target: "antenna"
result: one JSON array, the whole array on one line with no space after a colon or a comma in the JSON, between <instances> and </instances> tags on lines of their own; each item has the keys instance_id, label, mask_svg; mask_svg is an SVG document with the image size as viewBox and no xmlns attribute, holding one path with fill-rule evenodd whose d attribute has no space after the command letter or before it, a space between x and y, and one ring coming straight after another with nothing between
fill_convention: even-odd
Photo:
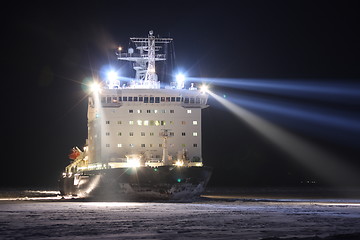
<instances>
[{"instance_id":1,"label":"antenna","mask_svg":"<svg viewBox=\"0 0 360 240\"><path fill-rule=\"evenodd\" d=\"M130 52L126 53L117 53L119 60L123 60L130 61L134 62L133 67L136 72L135 83L132 87L137 88L160 88L160 84L157 77L155 65L156 61L166 61L166 54L156 54L156 51L158 51L163 47L158 44L165 44L169 43L174 39L170 38L158 38L153 35L153 31L150 30L147 38L139 38L135 37L129 38L135 45L139 53Z\"/></svg>"}]
</instances>

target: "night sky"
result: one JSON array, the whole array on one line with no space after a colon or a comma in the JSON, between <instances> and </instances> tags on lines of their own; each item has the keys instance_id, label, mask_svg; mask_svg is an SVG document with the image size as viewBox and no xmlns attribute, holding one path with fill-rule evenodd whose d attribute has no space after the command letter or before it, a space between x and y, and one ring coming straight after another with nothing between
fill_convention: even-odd
<instances>
[{"instance_id":1,"label":"night sky","mask_svg":"<svg viewBox=\"0 0 360 240\"><path fill-rule=\"evenodd\" d=\"M359 4L353 1L222 1L199 3L192 1L166 1L162 2L118 1L102 3L65 4L61 2L42 4L27 3L3 7L1 35L2 78L2 147L3 151L0 187L55 186L63 169L69 162L67 156L73 146L83 147L87 134L86 115L87 107L86 90L82 83L93 74L100 75L105 66L121 66L116 62L114 52L118 45L128 48L129 37L146 37L150 29L157 35L174 38L177 67L186 71L188 77L223 79L264 79L287 83L296 81L306 85L314 81L325 83L335 82L356 88L360 86L360 44L359 29L360 23ZM215 167L210 186L268 186L299 185L301 181L314 180L319 184L326 184L317 176L298 163L224 108L214 100L209 98L210 107L203 111L203 156L205 164ZM253 112L334 156L339 156L345 164L360 170L360 137L359 128L347 132L300 120L292 119L292 125L278 114ZM265 99L269 101L288 102L318 109L330 109L360 121L360 97L337 102L336 95L326 99L318 99L287 96L246 89L239 89L216 85L211 88L216 93L234 98L241 96Z\"/></svg>"}]
</instances>

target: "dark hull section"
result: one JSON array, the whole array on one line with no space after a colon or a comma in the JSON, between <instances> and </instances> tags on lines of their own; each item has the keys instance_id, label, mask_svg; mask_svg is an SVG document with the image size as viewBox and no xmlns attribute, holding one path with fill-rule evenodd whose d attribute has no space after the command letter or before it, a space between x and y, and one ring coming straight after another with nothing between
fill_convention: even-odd
<instances>
[{"instance_id":1,"label":"dark hull section","mask_svg":"<svg viewBox=\"0 0 360 240\"><path fill-rule=\"evenodd\" d=\"M60 192L64 195L74 195L80 197L97 199L98 200L115 200L119 201L126 200L135 200L139 201L154 200L187 200L199 196L204 190L211 175L212 170L208 167L185 167L164 166L156 168L147 167L131 168L118 168L87 171L70 176L62 177L59 182Z\"/></svg>"}]
</instances>

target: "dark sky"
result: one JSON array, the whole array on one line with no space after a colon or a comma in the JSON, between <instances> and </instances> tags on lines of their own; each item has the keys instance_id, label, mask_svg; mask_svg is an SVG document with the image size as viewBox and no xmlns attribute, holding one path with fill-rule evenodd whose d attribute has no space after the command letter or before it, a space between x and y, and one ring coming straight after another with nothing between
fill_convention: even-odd
<instances>
[{"instance_id":1,"label":"dark sky","mask_svg":"<svg viewBox=\"0 0 360 240\"><path fill-rule=\"evenodd\" d=\"M27 3L3 7L1 36L2 76L2 96L3 148L2 171L12 176L2 174L0 186L54 186L59 175L68 162L67 155L73 146L83 146L87 135L86 116L86 95L81 84L86 78L98 73L104 65L116 65L114 51L118 44L127 47L130 37L145 37L150 29L164 37L173 36L178 68L187 69L189 76L215 78L254 78L279 79L285 81L300 79L305 82L313 78L325 82L331 79L355 83L360 79L360 69L359 4L353 1L223 1L200 3L193 1L168 1L160 2L118 1L102 3L65 4L60 1L56 3L42 4ZM203 154L205 162L215 168L211 184L239 186L294 183L304 180L317 178L278 149L211 99L211 107L204 111L203 124ZM310 142L318 145L334 154L344 156L345 162L360 167L358 160L360 143L356 143L351 146L293 129L287 129ZM360 102L341 104L332 102L330 107L347 110L352 114L358 114ZM244 93L256 97L256 93L227 89L219 87L218 91L236 95ZM329 103L308 101L304 104L329 107ZM358 133L353 138L360 139ZM288 99L276 98L284 101Z\"/></svg>"}]
</instances>

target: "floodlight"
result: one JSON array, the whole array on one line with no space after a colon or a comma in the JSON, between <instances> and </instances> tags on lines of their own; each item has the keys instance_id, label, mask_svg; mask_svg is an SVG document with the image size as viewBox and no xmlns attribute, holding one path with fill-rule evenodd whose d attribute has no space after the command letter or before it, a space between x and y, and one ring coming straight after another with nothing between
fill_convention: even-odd
<instances>
[{"instance_id":1,"label":"floodlight","mask_svg":"<svg viewBox=\"0 0 360 240\"><path fill-rule=\"evenodd\" d=\"M111 69L108 73L107 71L107 78L109 81L113 81L118 79L118 75L116 71L112 70Z\"/></svg>"},{"instance_id":2,"label":"floodlight","mask_svg":"<svg viewBox=\"0 0 360 240\"><path fill-rule=\"evenodd\" d=\"M209 91L209 86L204 84L200 86L200 91L201 93L205 93Z\"/></svg>"},{"instance_id":3,"label":"floodlight","mask_svg":"<svg viewBox=\"0 0 360 240\"><path fill-rule=\"evenodd\" d=\"M128 166L129 167L135 168L140 167L140 159L138 158L130 158L127 160Z\"/></svg>"},{"instance_id":4,"label":"floodlight","mask_svg":"<svg viewBox=\"0 0 360 240\"><path fill-rule=\"evenodd\" d=\"M181 89L184 88L185 76L181 73L177 74L176 77L177 89Z\"/></svg>"},{"instance_id":5,"label":"floodlight","mask_svg":"<svg viewBox=\"0 0 360 240\"><path fill-rule=\"evenodd\" d=\"M99 92L101 88L99 83L98 82L94 82L90 84L90 91L96 93L98 93Z\"/></svg>"}]
</instances>

